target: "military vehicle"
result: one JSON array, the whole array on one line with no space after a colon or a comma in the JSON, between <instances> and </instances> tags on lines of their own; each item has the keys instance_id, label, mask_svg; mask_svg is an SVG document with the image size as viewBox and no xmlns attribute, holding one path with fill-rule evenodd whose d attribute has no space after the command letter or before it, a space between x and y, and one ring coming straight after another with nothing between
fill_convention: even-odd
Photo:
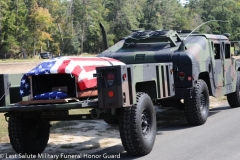
<instances>
[{"instance_id":1,"label":"military vehicle","mask_svg":"<svg viewBox=\"0 0 240 160\"><path fill-rule=\"evenodd\" d=\"M124 38L114 45L98 55L99 58L108 57L125 63L127 65L116 65L97 67L94 75L97 79L97 94L94 94L96 90L89 91L86 97L81 97L79 91L76 86L76 80L72 75L66 74L50 74L43 76L38 75L30 76L31 88L32 88L30 97L43 92L43 88L50 90L54 87L56 79L60 79L58 86L66 86L58 88L64 90L67 88L71 97L57 101L49 100L37 101L39 100L22 101L19 103L5 106L0 108L0 112L6 112L5 116L8 117L10 142L17 153L35 154L43 152L47 144L49 136L49 121L60 120L83 120L96 118L101 119L101 118L110 123L119 123L120 136L125 150L130 154L138 156L142 156L150 153L154 144L156 132L156 115L154 105L172 106L184 110L187 122L191 125L201 125L206 122L209 114L209 96L217 97L220 96L226 96L231 107L240 107L240 97L239 93L240 85L240 77L239 73L240 65L231 55L230 50L230 40L224 35L202 34L190 34L178 33L172 30L157 30L155 31L139 31L131 36ZM71 109L79 109L92 108L91 114L83 115L70 115L68 111ZM108 47L105 31L103 29L103 37L105 37L105 47Z\"/></svg>"},{"instance_id":2,"label":"military vehicle","mask_svg":"<svg viewBox=\"0 0 240 160\"><path fill-rule=\"evenodd\" d=\"M233 52L232 55L235 56L239 56L240 54L240 41L231 41L231 47L233 48Z\"/></svg>"}]
</instances>

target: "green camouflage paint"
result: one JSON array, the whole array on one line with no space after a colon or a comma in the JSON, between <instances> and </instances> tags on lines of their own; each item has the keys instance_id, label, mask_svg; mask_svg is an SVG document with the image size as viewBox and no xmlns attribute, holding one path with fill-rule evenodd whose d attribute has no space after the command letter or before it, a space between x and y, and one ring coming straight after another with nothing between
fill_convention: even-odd
<instances>
[{"instance_id":1,"label":"green camouflage paint","mask_svg":"<svg viewBox=\"0 0 240 160\"><path fill-rule=\"evenodd\" d=\"M199 78L206 81L209 89L212 96L222 96L235 91L236 87L237 71L239 70L240 64L231 56L230 49L231 44L228 38L224 35L202 34L193 34L188 37L173 31L165 31L165 33L153 36L150 35L143 38L136 39L136 35L134 38L130 36L121 41L107 50L98 55L99 57L104 56L114 58L128 64L140 64L163 63L167 63L172 62L174 71L174 84L176 88L176 99L191 98L191 93L183 93L182 88L187 88L186 92L189 92ZM151 73L151 71L147 72L147 74L139 71L137 76L139 79ZM187 75L184 80L180 80L178 76L179 72L183 72ZM181 49L182 39L187 38L184 42L184 49ZM218 47L218 58L215 54L216 47Z\"/></svg>"}]
</instances>

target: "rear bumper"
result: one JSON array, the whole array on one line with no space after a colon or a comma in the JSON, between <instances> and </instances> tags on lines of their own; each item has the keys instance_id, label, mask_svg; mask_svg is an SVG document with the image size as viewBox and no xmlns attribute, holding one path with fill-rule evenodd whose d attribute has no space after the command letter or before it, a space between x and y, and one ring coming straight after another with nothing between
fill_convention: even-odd
<instances>
[{"instance_id":1,"label":"rear bumper","mask_svg":"<svg viewBox=\"0 0 240 160\"><path fill-rule=\"evenodd\" d=\"M175 96L172 97L172 99L187 99L192 98L193 93L192 92L192 88L175 88Z\"/></svg>"}]
</instances>

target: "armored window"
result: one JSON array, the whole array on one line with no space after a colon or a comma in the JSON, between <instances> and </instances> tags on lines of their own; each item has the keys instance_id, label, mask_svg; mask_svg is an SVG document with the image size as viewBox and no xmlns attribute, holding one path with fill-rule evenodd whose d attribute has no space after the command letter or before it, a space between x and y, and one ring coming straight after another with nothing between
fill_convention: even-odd
<instances>
[{"instance_id":1,"label":"armored window","mask_svg":"<svg viewBox=\"0 0 240 160\"><path fill-rule=\"evenodd\" d=\"M214 44L214 53L215 59L220 59L220 44Z\"/></svg>"},{"instance_id":2,"label":"armored window","mask_svg":"<svg viewBox=\"0 0 240 160\"><path fill-rule=\"evenodd\" d=\"M230 44L225 44L225 58L230 58Z\"/></svg>"}]
</instances>

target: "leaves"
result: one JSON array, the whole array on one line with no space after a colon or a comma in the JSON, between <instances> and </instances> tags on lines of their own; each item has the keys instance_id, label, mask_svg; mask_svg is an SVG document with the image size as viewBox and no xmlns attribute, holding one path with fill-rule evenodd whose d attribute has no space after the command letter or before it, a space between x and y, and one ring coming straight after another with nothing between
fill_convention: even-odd
<instances>
[{"instance_id":1,"label":"leaves","mask_svg":"<svg viewBox=\"0 0 240 160\"><path fill-rule=\"evenodd\" d=\"M99 25L100 21L105 27L107 32L108 40L110 47L120 39L131 34L132 30L136 30L185 29L192 30L202 23L211 20L222 20L229 21L229 23L212 22L205 25L198 30L199 32L218 33L222 33L226 32L231 33L231 39L236 40L240 39L240 15L238 14L240 10L240 0L226 0L222 1L214 0L200 0L190 1L190 4L184 7L179 4L177 0L130 0L126 1L120 0L31 0L0 0L0 57L5 57L6 53L9 55L20 53L23 48L29 56L44 51L49 51L56 55L63 54L69 55L72 54L80 54L85 52L92 53L98 53L103 51L103 42Z\"/></svg>"}]
</instances>

